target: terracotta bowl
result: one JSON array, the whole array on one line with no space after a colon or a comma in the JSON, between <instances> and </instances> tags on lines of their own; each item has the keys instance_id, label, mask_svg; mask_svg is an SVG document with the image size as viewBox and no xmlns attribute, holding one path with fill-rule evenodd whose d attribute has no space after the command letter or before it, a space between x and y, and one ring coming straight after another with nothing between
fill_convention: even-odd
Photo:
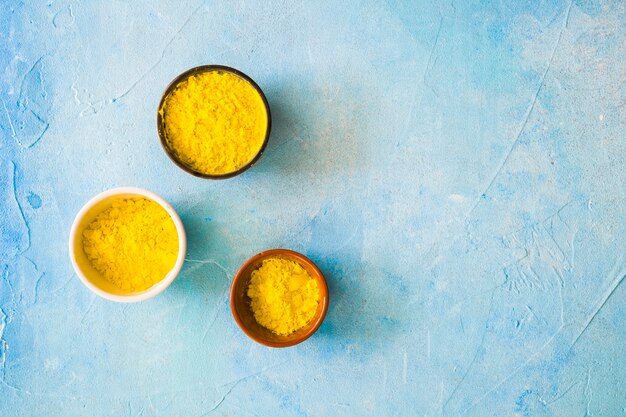
<instances>
[{"instance_id":1,"label":"terracotta bowl","mask_svg":"<svg viewBox=\"0 0 626 417\"><path fill-rule=\"evenodd\" d=\"M236 322L243 332L254 341L269 347L289 347L302 342L311 336L321 325L327 312L329 300L327 284L323 275L319 269L312 261L302 254L286 249L273 249L258 254L249 259L240 269L235 276L231 286L230 299L231 311ZM282 258L298 262L317 281L320 292L320 301L314 317L308 325L287 336L276 335L256 322L250 304L251 300L247 295L247 291L251 278L251 273L259 267L264 259L274 257Z\"/></svg>"}]
</instances>

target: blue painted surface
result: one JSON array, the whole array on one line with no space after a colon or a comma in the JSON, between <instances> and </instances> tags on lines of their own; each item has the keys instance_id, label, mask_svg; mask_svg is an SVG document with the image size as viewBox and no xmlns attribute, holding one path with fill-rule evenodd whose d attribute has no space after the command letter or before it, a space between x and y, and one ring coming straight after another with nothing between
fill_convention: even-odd
<instances>
[{"instance_id":1,"label":"blue painted surface","mask_svg":"<svg viewBox=\"0 0 626 417\"><path fill-rule=\"evenodd\" d=\"M318 416L463 416L617 416L626 414L626 284L626 66L626 9L623 1L449 2L406 1L334 3L160 1L156 3L72 1L4 2L0 12L0 416L199 416L203 415ZM75 214L90 197L110 187L140 185L163 195L181 214L189 235L188 260L181 275L165 293L146 303L123 306L94 297L74 276L67 254L68 232ZM192 66L210 63L231 65L251 75L265 91L273 111L274 127L268 149L256 166L238 178L220 182L198 180L177 169L161 151L156 135L155 112L162 91L172 78ZM332 302L325 323L314 337L294 349L272 350L252 343L236 328L228 308L228 289L235 270L252 254L273 247L289 247L311 256L328 276Z\"/></svg>"}]
</instances>

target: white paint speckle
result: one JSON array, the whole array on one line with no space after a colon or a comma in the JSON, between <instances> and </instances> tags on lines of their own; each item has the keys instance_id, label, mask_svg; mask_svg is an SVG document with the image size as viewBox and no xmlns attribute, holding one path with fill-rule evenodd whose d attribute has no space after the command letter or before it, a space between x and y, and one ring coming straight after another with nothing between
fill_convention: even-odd
<instances>
[{"instance_id":1,"label":"white paint speckle","mask_svg":"<svg viewBox=\"0 0 626 417\"><path fill-rule=\"evenodd\" d=\"M48 358L44 361L44 365L45 369L52 370L58 370L60 366L60 361L58 357L53 357L55 358Z\"/></svg>"},{"instance_id":2,"label":"white paint speckle","mask_svg":"<svg viewBox=\"0 0 626 417\"><path fill-rule=\"evenodd\" d=\"M460 204L465 202L466 201L466 197L460 194L450 194L448 197L449 200L455 203L456 203Z\"/></svg>"},{"instance_id":3,"label":"white paint speckle","mask_svg":"<svg viewBox=\"0 0 626 417\"><path fill-rule=\"evenodd\" d=\"M438 291L442 291L446 290L448 286L448 282L444 280L438 280L435 284L435 289Z\"/></svg>"}]
</instances>

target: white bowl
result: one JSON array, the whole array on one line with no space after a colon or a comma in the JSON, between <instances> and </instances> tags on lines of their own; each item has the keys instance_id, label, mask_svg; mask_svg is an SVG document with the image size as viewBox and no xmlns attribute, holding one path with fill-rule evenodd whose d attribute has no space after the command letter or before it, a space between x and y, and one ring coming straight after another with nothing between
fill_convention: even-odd
<instances>
[{"instance_id":1,"label":"white bowl","mask_svg":"<svg viewBox=\"0 0 626 417\"><path fill-rule=\"evenodd\" d=\"M186 236L183 224L174 209L161 197L145 189L134 187L121 187L102 192L94 197L84 205L77 215L72 225L69 241L69 253L72 264L78 276L85 285L96 294L104 298L118 302L137 302L149 299L157 295L166 289L180 272L183 264L186 252ZM100 273L94 269L83 250L82 231L94 220L97 215L111 206L112 200L119 198L139 198L146 198L159 204L171 217L177 230L179 244L177 260L174 266L163 279L144 291L138 292L126 292L118 288L102 277Z\"/></svg>"}]
</instances>

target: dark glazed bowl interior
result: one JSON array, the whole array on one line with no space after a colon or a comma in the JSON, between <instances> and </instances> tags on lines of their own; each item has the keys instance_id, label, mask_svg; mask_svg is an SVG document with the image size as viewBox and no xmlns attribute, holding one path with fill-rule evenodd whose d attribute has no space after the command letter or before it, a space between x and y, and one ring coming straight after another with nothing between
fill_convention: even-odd
<instances>
[{"instance_id":1,"label":"dark glazed bowl interior","mask_svg":"<svg viewBox=\"0 0 626 417\"><path fill-rule=\"evenodd\" d=\"M219 65L204 65L189 69L178 76L167 86L161 98L157 112L157 129L161 145L169 158L180 168L186 172L197 177L207 179L225 179L233 177L242 173L254 165L258 160L267 146L271 130L271 115L268 102L261 88L249 77L240 71L230 67ZM237 170L229 173L215 175L202 173L193 169L179 159L170 148L167 143L163 114L163 108L167 97L180 83L192 76L202 73L212 71L219 71L231 73L248 82L258 92L262 99L266 111L267 119L267 128L264 140L261 147L255 156L247 163Z\"/></svg>"},{"instance_id":2,"label":"dark glazed bowl interior","mask_svg":"<svg viewBox=\"0 0 626 417\"><path fill-rule=\"evenodd\" d=\"M231 286L230 303L233 316L236 322L245 334L258 343L271 347L286 347L295 345L302 342L311 336L321 325L327 312L329 300L327 284L323 275L317 266L304 255L287 249L273 249L258 254L248 260L240 269L236 275ZM263 260L274 257L288 259L299 263L317 281L320 294L320 300L315 315L309 324L293 333L286 336L277 335L259 324L254 317L250 304L251 300L247 295L247 291L253 271L260 267Z\"/></svg>"}]
</instances>

